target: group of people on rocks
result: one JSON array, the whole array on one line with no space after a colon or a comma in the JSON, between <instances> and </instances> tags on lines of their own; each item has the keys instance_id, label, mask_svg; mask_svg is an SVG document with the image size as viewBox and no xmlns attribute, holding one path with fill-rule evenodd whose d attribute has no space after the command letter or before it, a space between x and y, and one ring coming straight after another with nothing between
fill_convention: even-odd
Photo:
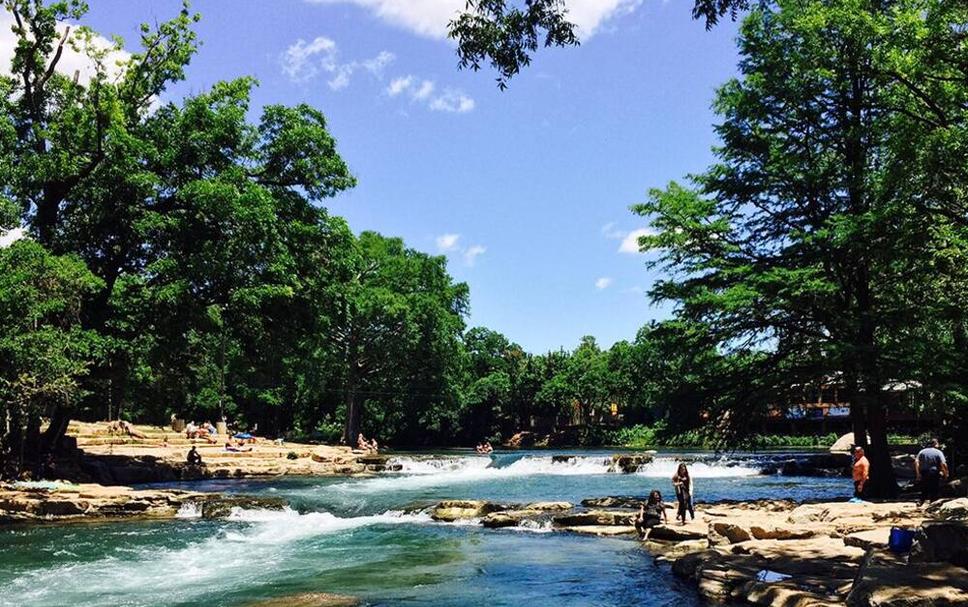
<instances>
[{"instance_id":1,"label":"group of people on rocks","mask_svg":"<svg viewBox=\"0 0 968 607\"><path fill-rule=\"evenodd\" d=\"M650 493L646 502L640 505L640 510L634 521L634 526L641 539L646 540L655 526L663 523L668 524L667 508L663 500L661 492L657 489L653 489ZM693 502L693 494L694 486L692 477L685 463L680 463L672 479L672 483L678 505L676 519L680 525L686 525L686 515L690 515L690 520L695 520L695 514Z\"/></svg>"},{"instance_id":2,"label":"group of people on rocks","mask_svg":"<svg viewBox=\"0 0 968 607\"><path fill-rule=\"evenodd\" d=\"M379 449L379 445L376 439L367 440L362 432L358 434L357 443L357 449L370 453L378 453Z\"/></svg>"},{"instance_id":3,"label":"group of people on rocks","mask_svg":"<svg viewBox=\"0 0 968 607\"><path fill-rule=\"evenodd\" d=\"M478 443L475 448L477 454L482 455L490 455L494 450L490 442L485 440L484 442Z\"/></svg>"}]
</instances>

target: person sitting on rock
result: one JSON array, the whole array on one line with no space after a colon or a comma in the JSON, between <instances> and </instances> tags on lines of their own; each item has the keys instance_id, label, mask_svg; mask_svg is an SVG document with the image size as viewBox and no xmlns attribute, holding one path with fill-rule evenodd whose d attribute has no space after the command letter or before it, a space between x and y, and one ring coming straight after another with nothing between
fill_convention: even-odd
<instances>
[{"instance_id":1,"label":"person sitting on rock","mask_svg":"<svg viewBox=\"0 0 968 607\"><path fill-rule=\"evenodd\" d=\"M186 438L191 439L195 439L198 435L199 430L197 426L194 421L190 421L185 428L185 432Z\"/></svg>"},{"instance_id":2,"label":"person sitting on rock","mask_svg":"<svg viewBox=\"0 0 968 607\"><path fill-rule=\"evenodd\" d=\"M693 482L685 463L680 463L676 473L672 478L672 482L674 486L678 505L678 509L676 518L678 522L680 519L682 525L686 525L686 516L687 510L690 515L692 520L695 520L695 516L693 504Z\"/></svg>"},{"instance_id":3,"label":"person sitting on rock","mask_svg":"<svg viewBox=\"0 0 968 607\"><path fill-rule=\"evenodd\" d=\"M664 522L668 523L666 509L660 490L652 490L646 503L640 507L640 511L634 520L634 526L641 540L647 540L651 532L652 528Z\"/></svg>"},{"instance_id":4,"label":"person sitting on rock","mask_svg":"<svg viewBox=\"0 0 968 607\"><path fill-rule=\"evenodd\" d=\"M483 448L484 454L491 454L494 450L490 442L489 441L485 441Z\"/></svg>"},{"instance_id":5,"label":"person sitting on rock","mask_svg":"<svg viewBox=\"0 0 968 607\"><path fill-rule=\"evenodd\" d=\"M377 453L379 448L378 442L374 439L371 441L366 439L363 433L358 433L357 448L364 451L369 452Z\"/></svg>"},{"instance_id":6,"label":"person sitting on rock","mask_svg":"<svg viewBox=\"0 0 968 607\"><path fill-rule=\"evenodd\" d=\"M186 457L186 461L189 466L198 466L202 465L202 457L197 451L196 447L192 446Z\"/></svg>"}]
</instances>

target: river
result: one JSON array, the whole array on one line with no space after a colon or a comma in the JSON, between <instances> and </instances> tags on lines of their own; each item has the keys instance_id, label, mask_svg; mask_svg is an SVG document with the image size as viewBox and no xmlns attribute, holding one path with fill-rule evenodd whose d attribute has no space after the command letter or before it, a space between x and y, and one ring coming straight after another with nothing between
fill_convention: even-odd
<instances>
[{"instance_id":1,"label":"river","mask_svg":"<svg viewBox=\"0 0 968 607\"><path fill-rule=\"evenodd\" d=\"M184 508L178 520L11 527L0 531L0 606L231 606L306 592L325 592L354 595L375 606L519 606L539 607L700 605L694 590L679 583L634 541L553 533L547 528L483 529L475 525L435 523L417 507L448 498L486 499L505 502L570 501L609 495L643 495L657 487L671 500L671 477L678 459L690 460L697 501L768 498L833 499L848 497L850 488L844 479L759 474L765 460L775 456L734 455L728 458L686 453L663 453L634 475L608 472L605 452L571 451L577 457L566 462L552 462L552 452L495 453L492 458L450 454L397 456L402 472L367 478L280 478L252 481L210 481L180 484L182 488L271 495L285 498L293 507L283 511L236 510L228 520L202 520L192 508Z\"/></svg>"}]
</instances>

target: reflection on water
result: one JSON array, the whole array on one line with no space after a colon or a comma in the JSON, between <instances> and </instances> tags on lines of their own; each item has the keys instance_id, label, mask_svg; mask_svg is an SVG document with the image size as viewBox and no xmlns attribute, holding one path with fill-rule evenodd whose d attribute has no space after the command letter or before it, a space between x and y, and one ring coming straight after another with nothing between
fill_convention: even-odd
<instances>
[{"instance_id":1,"label":"reflection on water","mask_svg":"<svg viewBox=\"0 0 968 607\"><path fill-rule=\"evenodd\" d=\"M577 459L556 463L548 453L493 457L406 457L398 460L405 468L400 474L360 479L289 478L258 481L193 483L193 488L257 493L268 492L288 499L294 507L280 512L237 510L225 521L204 521L188 508L174 521L15 528L0 531L0 606L41 605L242 605L259 599L306 592L333 592L361 596L371 605L548 605L698 605L694 591L681 586L632 541L513 530L491 531L472 526L433 523L426 514L409 510L413 505L448 498L472 498L511 501L564 500L574 502L601 495L643 495L653 487L668 491L675 460L662 457L632 476L609 473L604 453L582 452ZM841 479L813 479L758 475L756 461L713 459L693 464L697 498L707 500L776 497L836 497L847 491Z\"/></svg>"}]
</instances>

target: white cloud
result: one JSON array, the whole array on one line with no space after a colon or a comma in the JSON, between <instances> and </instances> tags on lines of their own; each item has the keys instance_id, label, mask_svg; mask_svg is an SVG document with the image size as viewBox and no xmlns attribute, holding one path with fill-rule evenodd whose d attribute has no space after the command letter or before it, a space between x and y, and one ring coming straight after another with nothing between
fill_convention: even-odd
<instances>
[{"instance_id":1,"label":"white cloud","mask_svg":"<svg viewBox=\"0 0 968 607\"><path fill-rule=\"evenodd\" d=\"M479 256L485 253L487 249L481 245L474 245L467 248L463 253L464 261L467 266L471 266L475 265L476 259Z\"/></svg>"},{"instance_id":2,"label":"white cloud","mask_svg":"<svg viewBox=\"0 0 968 607\"><path fill-rule=\"evenodd\" d=\"M423 100L428 98L433 92L435 88L435 82L424 80L419 88L412 91L411 95L416 100Z\"/></svg>"},{"instance_id":3,"label":"white cloud","mask_svg":"<svg viewBox=\"0 0 968 607\"><path fill-rule=\"evenodd\" d=\"M76 30L72 29L70 39L65 43L61 57L55 70L71 78L77 73L79 83L85 86L96 73L96 65L87 55L70 47L73 39L83 51L84 43L76 37ZM16 46L17 38L11 31L14 21L13 15L0 6L0 75L9 75L11 63ZM112 50L115 43L95 33L90 42L93 48L109 51L103 61L104 67L110 80L117 80L123 72L125 64L130 60L130 53L123 50ZM60 23L55 27L60 37L68 24Z\"/></svg>"},{"instance_id":4,"label":"white cloud","mask_svg":"<svg viewBox=\"0 0 968 607\"><path fill-rule=\"evenodd\" d=\"M395 60L394 54L384 50L374 57L361 61L341 62L339 58L339 50L336 42L326 36L319 36L309 42L300 39L288 47L280 59L283 73L293 82L306 82L322 74L330 75L327 85L334 91L342 90L348 86L354 73L362 69L377 78L382 78L384 69Z\"/></svg>"},{"instance_id":5,"label":"white cloud","mask_svg":"<svg viewBox=\"0 0 968 607\"><path fill-rule=\"evenodd\" d=\"M623 239L627 233L623 231L616 228L616 224L614 222L610 222L602 227L601 231L603 235L607 238L614 239Z\"/></svg>"},{"instance_id":6,"label":"white cloud","mask_svg":"<svg viewBox=\"0 0 968 607\"><path fill-rule=\"evenodd\" d=\"M308 0L318 4L352 4L365 8L382 21L429 38L444 39L447 34L447 23L466 8L466 0ZM577 25L580 37L584 42L612 17L633 11L641 4L643 0L564 0L568 10L568 20Z\"/></svg>"},{"instance_id":7,"label":"white cloud","mask_svg":"<svg viewBox=\"0 0 968 607\"><path fill-rule=\"evenodd\" d=\"M474 109L475 105L475 101L471 98L458 91L451 89L447 89L443 94L432 99L429 104L430 109L436 111L441 111L453 113L465 113Z\"/></svg>"},{"instance_id":8,"label":"white cloud","mask_svg":"<svg viewBox=\"0 0 968 607\"><path fill-rule=\"evenodd\" d=\"M405 94L414 102L422 104L431 110L455 113L465 113L475 109L475 101L461 91L449 88L445 89L440 95L434 95L436 88L436 82L429 80L421 80L412 75L395 77L386 88L387 96L394 97Z\"/></svg>"},{"instance_id":9,"label":"white cloud","mask_svg":"<svg viewBox=\"0 0 968 607\"><path fill-rule=\"evenodd\" d=\"M654 232L647 228L640 228L627 233L624 237L619 247L618 251L622 253L632 254L636 254L640 253L639 240L640 237L654 234Z\"/></svg>"},{"instance_id":10,"label":"white cloud","mask_svg":"<svg viewBox=\"0 0 968 607\"><path fill-rule=\"evenodd\" d=\"M404 77L398 77L392 80L386 90L387 94L392 97L400 94L410 88L414 80L413 76L408 75Z\"/></svg>"},{"instance_id":11,"label":"white cloud","mask_svg":"<svg viewBox=\"0 0 968 607\"><path fill-rule=\"evenodd\" d=\"M457 247L460 235L451 233L452 234L444 234L437 237L436 243L439 252L447 252L454 251Z\"/></svg>"},{"instance_id":12,"label":"white cloud","mask_svg":"<svg viewBox=\"0 0 968 607\"><path fill-rule=\"evenodd\" d=\"M610 277L599 277L595 282L595 287L600 290L606 289L613 283L613 279Z\"/></svg>"},{"instance_id":13,"label":"white cloud","mask_svg":"<svg viewBox=\"0 0 968 607\"><path fill-rule=\"evenodd\" d=\"M24 237L25 233L24 229L18 227L4 232L0 232L0 249L8 247L18 240Z\"/></svg>"}]
</instances>

